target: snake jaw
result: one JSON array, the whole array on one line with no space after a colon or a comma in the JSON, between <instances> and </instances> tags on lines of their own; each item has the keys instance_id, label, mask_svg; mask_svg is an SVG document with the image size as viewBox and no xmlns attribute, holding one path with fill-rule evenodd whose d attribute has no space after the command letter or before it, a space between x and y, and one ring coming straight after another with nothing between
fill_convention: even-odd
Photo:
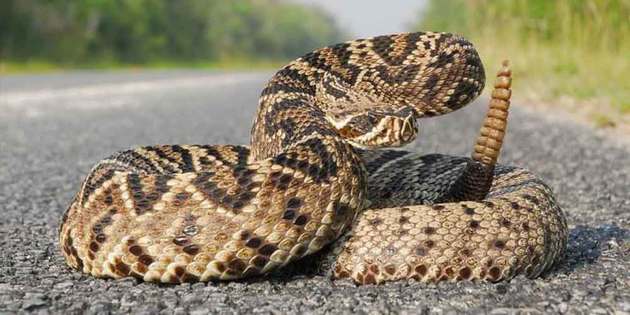
<instances>
[{"instance_id":1,"label":"snake jaw","mask_svg":"<svg viewBox=\"0 0 630 315\"><path fill-rule=\"evenodd\" d=\"M367 114L363 113L350 116L344 119L336 119L328 118L329 122L336 128L339 134L355 147L366 149L374 149L388 147L399 147L407 144L416 139L418 133L417 120L413 111L404 111L402 112L384 113L376 112Z\"/></svg>"}]
</instances>

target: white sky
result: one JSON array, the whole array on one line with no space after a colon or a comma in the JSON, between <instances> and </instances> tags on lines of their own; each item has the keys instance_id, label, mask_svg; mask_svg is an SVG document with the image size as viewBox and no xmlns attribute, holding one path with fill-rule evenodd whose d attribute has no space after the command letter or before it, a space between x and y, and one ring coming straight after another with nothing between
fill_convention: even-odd
<instances>
[{"instance_id":1,"label":"white sky","mask_svg":"<svg viewBox=\"0 0 630 315\"><path fill-rule=\"evenodd\" d=\"M318 5L332 14L343 29L349 32L352 37L366 37L406 31L408 30L407 26L418 17L420 10L425 7L426 0L292 0L292 1L301 3Z\"/></svg>"}]
</instances>

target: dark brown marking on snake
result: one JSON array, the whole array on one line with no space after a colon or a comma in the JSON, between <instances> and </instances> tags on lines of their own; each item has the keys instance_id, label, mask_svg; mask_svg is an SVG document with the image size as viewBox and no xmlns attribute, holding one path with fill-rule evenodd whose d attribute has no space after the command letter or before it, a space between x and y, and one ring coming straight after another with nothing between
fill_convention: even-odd
<instances>
[{"instance_id":1,"label":"dark brown marking on snake","mask_svg":"<svg viewBox=\"0 0 630 315\"><path fill-rule=\"evenodd\" d=\"M525 222L521 224L522 229L527 232L531 229L530 228L529 225Z\"/></svg>"},{"instance_id":2,"label":"dark brown marking on snake","mask_svg":"<svg viewBox=\"0 0 630 315\"><path fill-rule=\"evenodd\" d=\"M243 261L237 258L235 258L228 263L228 268L229 268L234 271L239 272L243 271L245 269L246 265Z\"/></svg>"},{"instance_id":3,"label":"dark brown marking on snake","mask_svg":"<svg viewBox=\"0 0 630 315\"><path fill-rule=\"evenodd\" d=\"M378 274L380 273L380 269L377 264L373 264L368 267L369 272L373 273L374 274Z\"/></svg>"},{"instance_id":4,"label":"dark brown marking on snake","mask_svg":"<svg viewBox=\"0 0 630 315\"><path fill-rule=\"evenodd\" d=\"M276 73L276 77L290 78L291 82L275 82L266 86L261 93L261 97L276 94L281 91L289 93L297 92L302 93L311 94L311 95L315 93L315 86L310 84L311 79L298 69L290 67L285 67ZM308 59L306 55L303 59Z\"/></svg>"},{"instance_id":5,"label":"dark brown marking on snake","mask_svg":"<svg viewBox=\"0 0 630 315\"><path fill-rule=\"evenodd\" d=\"M181 159L181 163L178 163L180 167L180 169L184 172L190 172L194 171L194 166L193 162L192 157L189 151L178 145L172 145L170 147L172 151L178 154Z\"/></svg>"},{"instance_id":6,"label":"dark brown marking on snake","mask_svg":"<svg viewBox=\"0 0 630 315\"><path fill-rule=\"evenodd\" d=\"M219 187L213 179L214 173L210 172L204 172L197 176L192 182L195 187L203 193L205 197L217 203L222 205L233 213L237 214L247 204L257 195L249 191L245 191L244 189L250 189L250 187L244 188L240 186L235 195L228 195L228 191ZM238 178L249 178L246 180L250 181L255 172L243 168L236 171L234 175Z\"/></svg>"},{"instance_id":7,"label":"dark brown marking on snake","mask_svg":"<svg viewBox=\"0 0 630 315\"><path fill-rule=\"evenodd\" d=\"M309 220L308 216L304 214L303 214L294 219L294 224L298 226L302 226L306 224Z\"/></svg>"},{"instance_id":8,"label":"dark brown marking on snake","mask_svg":"<svg viewBox=\"0 0 630 315\"><path fill-rule=\"evenodd\" d=\"M459 271L459 277L464 280L466 280L470 279L471 275L472 275L472 271L471 271L470 267L467 266L462 268Z\"/></svg>"},{"instance_id":9,"label":"dark brown marking on snake","mask_svg":"<svg viewBox=\"0 0 630 315\"><path fill-rule=\"evenodd\" d=\"M404 235L408 235L409 233L409 231L405 229L401 228L395 231L396 235L402 236Z\"/></svg>"},{"instance_id":10,"label":"dark brown marking on snake","mask_svg":"<svg viewBox=\"0 0 630 315\"><path fill-rule=\"evenodd\" d=\"M464 209L464 213L468 215L474 215L475 213L475 209L464 204L462 204L462 206Z\"/></svg>"},{"instance_id":11,"label":"dark brown marking on snake","mask_svg":"<svg viewBox=\"0 0 630 315\"><path fill-rule=\"evenodd\" d=\"M332 65L324 58L324 54L320 51L312 51L314 52L308 53L301 58L302 60L307 62L312 67L321 69L327 72L334 73L338 74L334 70ZM343 43L339 44L329 47L329 50L333 52L340 51L344 50L344 48L347 44ZM310 81L307 77L307 82Z\"/></svg>"},{"instance_id":12,"label":"dark brown marking on snake","mask_svg":"<svg viewBox=\"0 0 630 315\"><path fill-rule=\"evenodd\" d=\"M433 98L439 91L440 90L434 89L436 86L439 80L439 76L436 74L430 74L426 80L422 88L423 90L428 92L427 93L426 98L429 99Z\"/></svg>"},{"instance_id":13,"label":"dark brown marking on snake","mask_svg":"<svg viewBox=\"0 0 630 315\"><path fill-rule=\"evenodd\" d=\"M435 228L431 227L427 227L429 226L423 228L423 232L428 235L436 234L434 233L436 232Z\"/></svg>"},{"instance_id":14,"label":"dark brown marking on snake","mask_svg":"<svg viewBox=\"0 0 630 315\"><path fill-rule=\"evenodd\" d=\"M154 259L150 256L147 254L143 254L138 257L138 261L143 264L147 266L148 266L153 263Z\"/></svg>"},{"instance_id":15,"label":"dark brown marking on snake","mask_svg":"<svg viewBox=\"0 0 630 315\"><path fill-rule=\"evenodd\" d=\"M90 243L89 246L90 251L93 251L91 252L96 253L99 249L99 244L96 242L94 241Z\"/></svg>"},{"instance_id":16,"label":"dark brown marking on snake","mask_svg":"<svg viewBox=\"0 0 630 315\"><path fill-rule=\"evenodd\" d=\"M115 262L114 267L115 271L120 275L123 276L127 276L129 275L131 270L129 265L126 264L119 259L118 258Z\"/></svg>"},{"instance_id":17,"label":"dark brown marking on snake","mask_svg":"<svg viewBox=\"0 0 630 315\"><path fill-rule=\"evenodd\" d=\"M528 255L530 255L530 256L534 254L535 252L535 248L531 245L530 244L527 248Z\"/></svg>"},{"instance_id":18,"label":"dark brown marking on snake","mask_svg":"<svg viewBox=\"0 0 630 315\"><path fill-rule=\"evenodd\" d=\"M145 193L143 190L143 185L139 175L135 173L131 173L127 175L127 180L135 205L134 209L137 215L139 216L147 212L152 210L153 206L159 201L160 196L169 191L167 183L173 177L169 175L159 175L155 177L154 188L151 193Z\"/></svg>"},{"instance_id":19,"label":"dark brown marking on snake","mask_svg":"<svg viewBox=\"0 0 630 315\"><path fill-rule=\"evenodd\" d=\"M264 268L264 267L268 261L268 259L263 256L257 255L258 256L254 256L251 260L251 263L257 267L261 269Z\"/></svg>"},{"instance_id":20,"label":"dark brown marking on snake","mask_svg":"<svg viewBox=\"0 0 630 315\"><path fill-rule=\"evenodd\" d=\"M293 220L296 214L297 213L293 210L286 210L283 215L282 218L286 220Z\"/></svg>"},{"instance_id":21,"label":"dark brown marking on snake","mask_svg":"<svg viewBox=\"0 0 630 315\"><path fill-rule=\"evenodd\" d=\"M185 246L183 249L184 252L192 256L196 255L199 251L200 249L198 245L194 244L192 244Z\"/></svg>"},{"instance_id":22,"label":"dark brown marking on snake","mask_svg":"<svg viewBox=\"0 0 630 315\"><path fill-rule=\"evenodd\" d=\"M370 273L369 273L365 275L363 281L364 284L376 284L376 280L374 275Z\"/></svg>"},{"instance_id":23,"label":"dark brown marking on snake","mask_svg":"<svg viewBox=\"0 0 630 315\"><path fill-rule=\"evenodd\" d=\"M137 256L139 256L143 254L143 249L138 245L134 245L130 247L129 248L129 252L134 255Z\"/></svg>"},{"instance_id":24,"label":"dark brown marking on snake","mask_svg":"<svg viewBox=\"0 0 630 315\"><path fill-rule=\"evenodd\" d=\"M286 206L287 209L296 210L302 206L303 202L301 198L296 197L292 197L287 201Z\"/></svg>"},{"instance_id":25,"label":"dark brown marking on snake","mask_svg":"<svg viewBox=\"0 0 630 315\"><path fill-rule=\"evenodd\" d=\"M302 256L306 253L307 249L307 247L302 245L295 245L297 246L294 250L294 255L302 257L300 256Z\"/></svg>"},{"instance_id":26,"label":"dark brown marking on snake","mask_svg":"<svg viewBox=\"0 0 630 315\"><path fill-rule=\"evenodd\" d=\"M83 260L80 258L76 249L73 245L73 239L70 234L70 230L69 230L67 235L66 236L66 240L64 250L68 256L75 258L76 266L77 269L82 270L83 268Z\"/></svg>"},{"instance_id":27,"label":"dark brown marking on snake","mask_svg":"<svg viewBox=\"0 0 630 315\"><path fill-rule=\"evenodd\" d=\"M472 221L469 221L468 226L473 229L475 229L479 228L480 224L479 221L474 220L470 220Z\"/></svg>"},{"instance_id":28,"label":"dark brown marking on snake","mask_svg":"<svg viewBox=\"0 0 630 315\"><path fill-rule=\"evenodd\" d=\"M426 274L428 270L428 268L423 264L419 264L421 265L417 265L414 269L415 272L422 277L424 277Z\"/></svg>"},{"instance_id":29,"label":"dark brown marking on snake","mask_svg":"<svg viewBox=\"0 0 630 315\"><path fill-rule=\"evenodd\" d=\"M190 198L190 194L185 192L180 192L175 195L175 200L173 201L173 205L176 206L181 206Z\"/></svg>"},{"instance_id":30,"label":"dark brown marking on snake","mask_svg":"<svg viewBox=\"0 0 630 315\"><path fill-rule=\"evenodd\" d=\"M163 147L159 146L151 146L149 147L144 147L145 150L153 153L157 155L161 160L159 160L159 166L165 170L170 173L177 173L182 172L172 164L179 166L179 161L175 158L171 156L163 150Z\"/></svg>"},{"instance_id":31,"label":"dark brown marking on snake","mask_svg":"<svg viewBox=\"0 0 630 315\"><path fill-rule=\"evenodd\" d=\"M378 36L373 38L373 43L375 47L380 47L380 49L376 49L373 51L389 65L396 66L401 65L407 55L403 54L402 56L398 56L392 53L394 49L393 45L394 41L391 36Z\"/></svg>"},{"instance_id":32,"label":"dark brown marking on snake","mask_svg":"<svg viewBox=\"0 0 630 315\"><path fill-rule=\"evenodd\" d=\"M506 244L505 245L505 241L501 240L496 240L493 242L493 246L498 249L504 249Z\"/></svg>"},{"instance_id":33,"label":"dark brown marking on snake","mask_svg":"<svg viewBox=\"0 0 630 315\"><path fill-rule=\"evenodd\" d=\"M265 256L269 256L275 252L277 248L275 245L271 244L266 244L258 249L258 252L263 255Z\"/></svg>"},{"instance_id":34,"label":"dark brown marking on snake","mask_svg":"<svg viewBox=\"0 0 630 315\"><path fill-rule=\"evenodd\" d=\"M499 267L495 266L492 266L488 271L488 279L493 282L496 281L498 281L500 279L501 271Z\"/></svg>"},{"instance_id":35,"label":"dark brown marking on snake","mask_svg":"<svg viewBox=\"0 0 630 315\"><path fill-rule=\"evenodd\" d=\"M142 275L146 273L148 269L147 266L141 263L137 264L135 264L135 268L139 274L140 275Z\"/></svg>"},{"instance_id":36,"label":"dark brown marking on snake","mask_svg":"<svg viewBox=\"0 0 630 315\"><path fill-rule=\"evenodd\" d=\"M106 195L104 199L104 203L107 205L112 205L113 203L113 197L111 195L111 190L108 191L104 193L106 194Z\"/></svg>"},{"instance_id":37,"label":"dark brown marking on snake","mask_svg":"<svg viewBox=\"0 0 630 315\"><path fill-rule=\"evenodd\" d=\"M347 203L341 202L335 202L334 207L335 208L333 208L336 215L340 216L344 216L351 211L350 207Z\"/></svg>"},{"instance_id":38,"label":"dark brown marking on snake","mask_svg":"<svg viewBox=\"0 0 630 315\"><path fill-rule=\"evenodd\" d=\"M112 156L112 159L119 161L129 166L130 170L137 170L149 174L156 174L162 172L155 166L156 161L145 156L141 154L135 150L126 150ZM141 150L147 147L142 147Z\"/></svg>"},{"instance_id":39,"label":"dark brown marking on snake","mask_svg":"<svg viewBox=\"0 0 630 315\"><path fill-rule=\"evenodd\" d=\"M245 244L245 246L252 248L258 248L262 243L261 239L257 237L256 237L249 239Z\"/></svg>"},{"instance_id":40,"label":"dark brown marking on snake","mask_svg":"<svg viewBox=\"0 0 630 315\"><path fill-rule=\"evenodd\" d=\"M344 279L342 278L347 278L351 275L349 273L340 266L338 265L336 265L334 269L334 273L336 274L337 278Z\"/></svg>"},{"instance_id":41,"label":"dark brown marking on snake","mask_svg":"<svg viewBox=\"0 0 630 315\"><path fill-rule=\"evenodd\" d=\"M353 55L353 49L349 43L344 43L333 46L335 47L332 50L332 55L336 57L337 61L332 65L334 69L332 73L335 73L340 80L347 84L352 85L357 82L358 74L360 73L361 69L358 65L352 64L351 59Z\"/></svg>"},{"instance_id":42,"label":"dark brown marking on snake","mask_svg":"<svg viewBox=\"0 0 630 315\"><path fill-rule=\"evenodd\" d=\"M180 278L184 275L185 271L184 267L180 266L178 266L174 268L174 272L177 277Z\"/></svg>"},{"instance_id":43,"label":"dark brown marking on snake","mask_svg":"<svg viewBox=\"0 0 630 315\"><path fill-rule=\"evenodd\" d=\"M103 232L104 228L112 224L112 215L116 212L115 208L110 208L110 211L108 212L92 226L92 234L91 239L89 246L90 251L94 254L97 253L100 248L100 244L104 243L107 237Z\"/></svg>"},{"instance_id":44,"label":"dark brown marking on snake","mask_svg":"<svg viewBox=\"0 0 630 315\"><path fill-rule=\"evenodd\" d=\"M113 177L115 173L115 168L107 164L102 164L97 166L95 170L91 171L89 176L85 181L86 183L83 189L81 201L84 207L87 201L89 196L99 187L105 182Z\"/></svg>"},{"instance_id":45,"label":"dark brown marking on snake","mask_svg":"<svg viewBox=\"0 0 630 315\"><path fill-rule=\"evenodd\" d=\"M96 234L94 238L98 243L103 243L105 242L107 238L105 234L101 233L97 234Z\"/></svg>"},{"instance_id":46,"label":"dark brown marking on snake","mask_svg":"<svg viewBox=\"0 0 630 315\"><path fill-rule=\"evenodd\" d=\"M237 165L228 157L230 156L224 156L224 155L216 146L212 145L199 145L196 147L200 149L207 155L215 158L215 160L223 164L224 165L233 166ZM207 159L208 163L211 163L209 159Z\"/></svg>"},{"instance_id":47,"label":"dark brown marking on snake","mask_svg":"<svg viewBox=\"0 0 630 315\"><path fill-rule=\"evenodd\" d=\"M373 68L379 75L382 79L388 82L395 83L399 84L405 81L409 78L416 76L420 70L420 67L413 65L405 65L401 66L397 73L393 73L389 67L382 65L378 65Z\"/></svg>"},{"instance_id":48,"label":"dark brown marking on snake","mask_svg":"<svg viewBox=\"0 0 630 315\"><path fill-rule=\"evenodd\" d=\"M445 105L450 108L454 110L460 107L473 97L477 93L472 94L479 89L478 84L472 83L464 81L459 83L455 89L455 91L449 98Z\"/></svg>"},{"instance_id":49,"label":"dark brown marking on snake","mask_svg":"<svg viewBox=\"0 0 630 315\"><path fill-rule=\"evenodd\" d=\"M326 94L330 95L338 99L344 98L346 96L346 92L335 87L331 81L332 80L323 80L322 85Z\"/></svg>"},{"instance_id":50,"label":"dark brown marking on snake","mask_svg":"<svg viewBox=\"0 0 630 315\"><path fill-rule=\"evenodd\" d=\"M240 230L239 233L238 237L239 239L244 241L249 239L251 236L252 235L250 231L244 230Z\"/></svg>"},{"instance_id":51,"label":"dark brown marking on snake","mask_svg":"<svg viewBox=\"0 0 630 315\"><path fill-rule=\"evenodd\" d=\"M288 174L282 174L278 179L276 187L281 190L286 190L289 186L293 179L293 176Z\"/></svg>"},{"instance_id":52,"label":"dark brown marking on snake","mask_svg":"<svg viewBox=\"0 0 630 315\"><path fill-rule=\"evenodd\" d=\"M181 278L182 282L186 282L191 283L198 282L200 281L199 277L193 274L186 272Z\"/></svg>"}]
</instances>

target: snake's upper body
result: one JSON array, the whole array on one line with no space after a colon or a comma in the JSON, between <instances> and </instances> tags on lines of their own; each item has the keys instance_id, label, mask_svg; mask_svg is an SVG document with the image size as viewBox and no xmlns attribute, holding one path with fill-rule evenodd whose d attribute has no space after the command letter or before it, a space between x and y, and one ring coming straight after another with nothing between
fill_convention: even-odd
<instances>
[{"instance_id":1,"label":"snake's upper body","mask_svg":"<svg viewBox=\"0 0 630 315\"><path fill-rule=\"evenodd\" d=\"M566 221L549 188L538 177L521 168L495 165L504 135L510 94L510 72L506 67L498 73L489 110L471 158L420 154L388 149L412 142L418 133L417 119L453 112L476 98L484 87L484 70L476 51L468 41L452 34L427 32L381 36L322 48L295 60L275 74L263 91L253 127L250 147L229 145L169 145L142 147L117 153L99 162L88 175L63 218L60 229L60 244L68 265L98 277L137 277L149 281L172 282L236 279L266 273L319 250L338 239L332 251L337 254L333 275L337 278L351 277L356 283L370 283L409 278L426 281L481 279L496 281L520 274L535 277L561 258L567 242Z\"/></svg>"}]
</instances>

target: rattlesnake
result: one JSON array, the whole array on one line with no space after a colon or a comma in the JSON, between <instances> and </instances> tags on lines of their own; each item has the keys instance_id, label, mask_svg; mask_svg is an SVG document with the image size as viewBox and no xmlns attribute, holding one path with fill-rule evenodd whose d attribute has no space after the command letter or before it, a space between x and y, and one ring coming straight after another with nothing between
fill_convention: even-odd
<instances>
[{"instance_id":1,"label":"rattlesnake","mask_svg":"<svg viewBox=\"0 0 630 315\"><path fill-rule=\"evenodd\" d=\"M98 277L138 277L147 281L170 282L226 280L264 274L320 250L348 231L333 247L337 257L333 273L336 278L349 277L361 284L408 278L427 281L481 279L496 281L518 275L537 276L562 257L568 235L565 219L548 186L530 172L514 167L495 165L505 130L511 78L506 64L498 74L489 110L471 159L434 154L424 155L383 148L403 145L414 140L418 132L416 119L452 112L475 99L484 87L485 74L478 55L468 40L446 33L421 32L374 37L321 48L293 61L274 75L263 91L252 130L251 147L228 145L168 145L143 147L114 154L98 163L90 172L62 219L59 242L68 265Z\"/></svg>"}]
</instances>

